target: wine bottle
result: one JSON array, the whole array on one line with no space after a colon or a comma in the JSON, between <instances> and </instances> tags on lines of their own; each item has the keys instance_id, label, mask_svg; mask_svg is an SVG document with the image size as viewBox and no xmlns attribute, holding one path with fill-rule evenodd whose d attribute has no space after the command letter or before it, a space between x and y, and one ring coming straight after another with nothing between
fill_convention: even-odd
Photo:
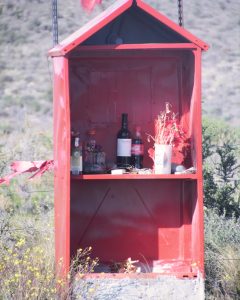
<instances>
[{"instance_id":1,"label":"wine bottle","mask_svg":"<svg viewBox=\"0 0 240 300\"><path fill-rule=\"evenodd\" d=\"M120 130L117 135L117 166L121 168L126 168L130 166L131 164L131 145L132 141L131 138L131 134L129 130L128 129L128 114L124 113L122 115L122 126Z\"/></svg>"},{"instance_id":2,"label":"wine bottle","mask_svg":"<svg viewBox=\"0 0 240 300\"><path fill-rule=\"evenodd\" d=\"M141 135L141 128L142 127L138 126L136 128L135 136L132 141L131 156L131 163L133 167L139 169L143 168L143 160L144 148Z\"/></svg>"},{"instance_id":3,"label":"wine bottle","mask_svg":"<svg viewBox=\"0 0 240 300\"><path fill-rule=\"evenodd\" d=\"M79 134L77 133L72 132L71 149L71 172L73 175L77 175L82 174L83 170L82 157L82 143L81 145Z\"/></svg>"}]
</instances>

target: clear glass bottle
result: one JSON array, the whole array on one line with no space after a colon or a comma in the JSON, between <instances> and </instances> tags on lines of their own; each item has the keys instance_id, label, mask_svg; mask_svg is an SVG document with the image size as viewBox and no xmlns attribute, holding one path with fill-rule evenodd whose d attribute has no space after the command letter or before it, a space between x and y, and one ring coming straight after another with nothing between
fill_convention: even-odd
<instances>
[{"instance_id":1,"label":"clear glass bottle","mask_svg":"<svg viewBox=\"0 0 240 300\"><path fill-rule=\"evenodd\" d=\"M82 174L83 170L82 150L82 144L80 138L80 134L77 132L72 131L71 136L71 172L73 175L77 175Z\"/></svg>"},{"instance_id":2,"label":"clear glass bottle","mask_svg":"<svg viewBox=\"0 0 240 300\"><path fill-rule=\"evenodd\" d=\"M106 171L105 158L105 152L102 151L102 147L96 143L96 129L92 129L87 132L87 139L85 143L84 152L84 173L94 174L97 173L103 173Z\"/></svg>"}]
</instances>

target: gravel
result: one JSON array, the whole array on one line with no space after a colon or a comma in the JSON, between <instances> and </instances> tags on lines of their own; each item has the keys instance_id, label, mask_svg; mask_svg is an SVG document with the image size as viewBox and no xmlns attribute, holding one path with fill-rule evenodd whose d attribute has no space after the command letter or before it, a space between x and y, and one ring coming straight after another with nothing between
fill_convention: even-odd
<instances>
[{"instance_id":1,"label":"gravel","mask_svg":"<svg viewBox=\"0 0 240 300\"><path fill-rule=\"evenodd\" d=\"M189 279L180 279L170 276L160 276L156 278L142 278L136 279L128 278L114 279L116 278L90 279L81 279L75 282L75 285L73 295L73 299L113 300L135 300L139 299L150 300L180 300L184 299L188 300L200 300L204 299L204 284L203 279L199 278Z\"/></svg>"}]
</instances>

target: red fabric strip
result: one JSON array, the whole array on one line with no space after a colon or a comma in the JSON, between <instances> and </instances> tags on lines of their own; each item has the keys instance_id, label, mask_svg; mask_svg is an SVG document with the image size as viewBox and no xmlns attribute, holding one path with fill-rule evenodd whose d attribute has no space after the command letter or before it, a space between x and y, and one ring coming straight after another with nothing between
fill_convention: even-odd
<instances>
[{"instance_id":1,"label":"red fabric strip","mask_svg":"<svg viewBox=\"0 0 240 300\"><path fill-rule=\"evenodd\" d=\"M84 9L88 11L92 11L96 4L101 4L102 2L102 0L81 0L81 4Z\"/></svg>"},{"instance_id":2,"label":"red fabric strip","mask_svg":"<svg viewBox=\"0 0 240 300\"><path fill-rule=\"evenodd\" d=\"M35 172L29 179L31 179L35 177L39 177L47 171L53 170L54 166L54 161L52 160L47 160L45 161L16 161L11 164L11 168L13 172L13 173L3 177L4 178L0 178L0 184L9 184L11 179L15 177L20 174L26 173L30 173Z\"/></svg>"}]
</instances>

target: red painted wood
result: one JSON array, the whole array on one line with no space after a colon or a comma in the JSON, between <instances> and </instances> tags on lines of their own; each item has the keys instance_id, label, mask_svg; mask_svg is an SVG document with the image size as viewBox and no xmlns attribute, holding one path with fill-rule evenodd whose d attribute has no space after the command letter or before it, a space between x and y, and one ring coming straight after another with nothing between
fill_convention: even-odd
<instances>
[{"instance_id":1,"label":"red painted wood","mask_svg":"<svg viewBox=\"0 0 240 300\"><path fill-rule=\"evenodd\" d=\"M93 249L93 254L101 258L101 262L122 261L127 258L138 259L142 262L147 260L149 266L154 267L154 261L174 260L191 261L193 248L191 236L184 240L183 235L185 230L184 226L191 226L192 218L196 206L197 196L195 192L196 188L196 181L189 181L185 182L185 193L186 199L182 199L183 188L181 180L170 180L118 181L80 181L74 180L71 185L72 192L71 213L72 224L71 237L73 254L79 246L84 247L91 245ZM187 252L182 249L182 243L185 249L191 249Z\"/></svg>"},{"instance_id":2,"label":"red painted wood","mask_svg":"<svg viewBox=\"0 0 240 300\"><path fill-rule=\"evenodd\" d=\"M71 258L79 247L93 246L93 255L98 256L102 262L122 261L128 258L139 259L142 263L146 260L151 268L162 269L165 275L185 276L192 277L204 274L202 165L201 116L201 50L207 50L207 45L141 1L136 1L139 7L190 41L190 43L134 44L81 46L82 42L132 6L132 1L123 0L118 2L99 17L91 22L50 51L50 55L55 56L53 60L54 74L54 150L55 170L54 174L56 262L62 261L62 275L66 274ZM121 112L129 113L129 128L133 132L135 126L141 124L144 133L143 138L145 146L144 167L152 167L152 162L148 157L147 150L149 146L145 133L153 133L153 120L164 107L165 101L171 101L174 111L179 112L179 119L191 141L191 149L188 160L184 162L187 167L194 166L197 170L197 174L141 175L126 174L118 176L109 174L70 176L70 128L79 130L83 139L87 130L92 127L96 128L96 138L106 152L108 163L114 163L116 154L116 134L120 126ZM183 156L175 151L173 161L181 164Z\"/></svg>"},{"instance_id":3,"label":"red painted wood","mask_svg":"<svg viewBox=\"0 0 240 300\"><path fill-rule=\"evenodd\" d=\"M55 217L55 251L56 267L59 271L60 276L67 273L65 272L69 269L70 259L70 163L69 159L70 155L70 128L69 97L68 74L68 60L63 57L57 57L53 59L54 85L53 97L54 105L54 195Z\"/></svg>"},{"instance_id":4,"label":"red painted wood","mask_svg":"<svg viewBox=\"0 0 240 300\"><path fill-rule=\"evenodd\" d=\"M178 180L176 179L183 180L195 180L199 177L198 176L197 174L168 174L164 175L158 174L150 174L146 175L136 174L125 174L121 175L103 174L83 174L85 175L72 176L71 179L76 180L127 180L131 179L136 180L143 180L141 179L148 180L156 179L163 180Z\"/></svg>"},{"instance_id":5,"label":"red painted wood","mask_svg":"<svg viewBox=\"0 0 240 300\"><path fill-rule=\"evenodd\" d=\"M200 121L198 115L199 79L195 61L195 50L189 49L174 51L160 49L157 56L151 54L149 59L149 52L142 53L140 58L137 53L133 56L127 53L121 59L121 65L115 57L97 57L101 50L97 50L93 60L91 55L82 58L70 59L70 70L71 118L72 126L80 131L83 137L88 128L94 126L97 132L97 141L100 141L110 161L114 161L115 155L114 145L116 133L119 127L121 111L129 112L130 127L131 131L136 124L140 123L145 132L151 132L153 125L152 121L158 112L164 108L163 98L172 102L175 111L179 112L184 125L192 141L193 155L192 160L197 170L197 174L183 175L123 175L119 176L106 174L96 175L82 175L76 181L72 176L71 185L71 254L75 252L78 247L92 246L95 255L105 261L122 260L129 256L140 260L140 251L144 252L144 256L150 264L155 260L180 259L184 261L194 261L200 269L200 260L199 245L192 242L199 243L201 239L199 230L197 226L200 214L197 202L199 192L196 183L201 176L199 172L198 140L197 136L199 128L195 123ZM139 235L139 230L128 226L130 219L134 220L143 233ZM152 165L145 152L145 163L148 167ZM113 225L118 219L122 218L122 224L117 227ZM157 218L163 221L158 225L152 225ZM100 237L108 231L107 238ZM150 229L148 233L143 231L145 227ZM127 180L140 178L145 180ZM144 136L147 151L148 145ZM146 186L147 181L152 188ZM145 248L144 244L151 245ZM197 224L193 226L192 220ZM108 224L105 230L104 224ZM128 240L134 241L128 244ZM88 214L84 213L87 208ZM109 249L104 248L107 244Z\"/></svg>"},{"instance_id":6,"label":"red painted wood","mask_svg":"<svg viewBox=\"0 0 240 300\"><path fill-rule=\"evenodd\" d=\"M105 11L78 30L63 41L58 45L51 49L48 54L51 56L58 56L65 55L77 46L79 45L114 19L125 11L133 5L133 1L129 0L118 0L111 6ZM192 34L182 27L181 27L157 11L147 4L142 1L136 1L136 5L143 10L179 34L185 38L189 40L189 42L194 44L204 50L206 50L210 47L207 44Z\"/></svg>"},{"instance_id":7,"label":"red painted wood","mask_svg":"<svg viewBox=\"0 0 240 300\"><path fill-rule=\"evenodd\" d=\"M165 101L170 101L175 112L179 112L179 120L184 119L187 125L188 116L181 113L183 108L184 99L178 99L181 88L181 81L179 75L182 69L181 64L182 59L186 65L188 62L187 58L192 56L191 50L170 52L165 49L158 52L156 57L148 52L138 57L137 51L134 57L127 55L121 59L121 65L118 59L109 55L105 57L98 57L95 53L95 58L85 57L82 59L71 59L70 62L71 73L70 80L71 104L72 108L71 115L72 127L80 131L82 138L86 139L86 131L91 127L96 127L96 139L101 142L107 157L108 162L115 162L116 150L115 145L116 133L119 129L121 116L121 112L127 112L129 116L129 126L132 133L137 125L141 124L143 132L143 140L146 146L144 164L145 167L152 167L153 161L148 157L147 149L154 144L148 144L146 133L153 134L153 119L156 118L157 114L164 109ZM182 156L179 152L174 151L173 161L177 163L182 163ZM184 88L187 94L191 95L193 86L190 84ZM190 110L189 98L186 110ZM192 69L194 66L190 64L189 68ZM185 131L188 132L187 126Z\"/></svg>"},{"instance_id":8,"label":"red painted wood","mask_svg":"<svg viewBox=\"0 0 240 300\"><path fill-rule=\"evenodd\" d=\"M202 164L202 129L201 125L202 111L202 101L201 103L202 86L201 73L202 75L201 56L201 52L199 48L195 52L195 66L196 85L197 109L196 116L197 124L196 128L197 130L196 134L197 142L197 167L199 171L200 177L198 181L197 191L199 198L197 203L198 207L197 211L199 212L199 216L197 216L195 226L197 232L199 233L195 235L199 237L199 239L197 242L198 248L195 254L199 259L199 267L202 274L204 274L204 216L203 193L203 187Z\"/></svg>"}]
</instances>

